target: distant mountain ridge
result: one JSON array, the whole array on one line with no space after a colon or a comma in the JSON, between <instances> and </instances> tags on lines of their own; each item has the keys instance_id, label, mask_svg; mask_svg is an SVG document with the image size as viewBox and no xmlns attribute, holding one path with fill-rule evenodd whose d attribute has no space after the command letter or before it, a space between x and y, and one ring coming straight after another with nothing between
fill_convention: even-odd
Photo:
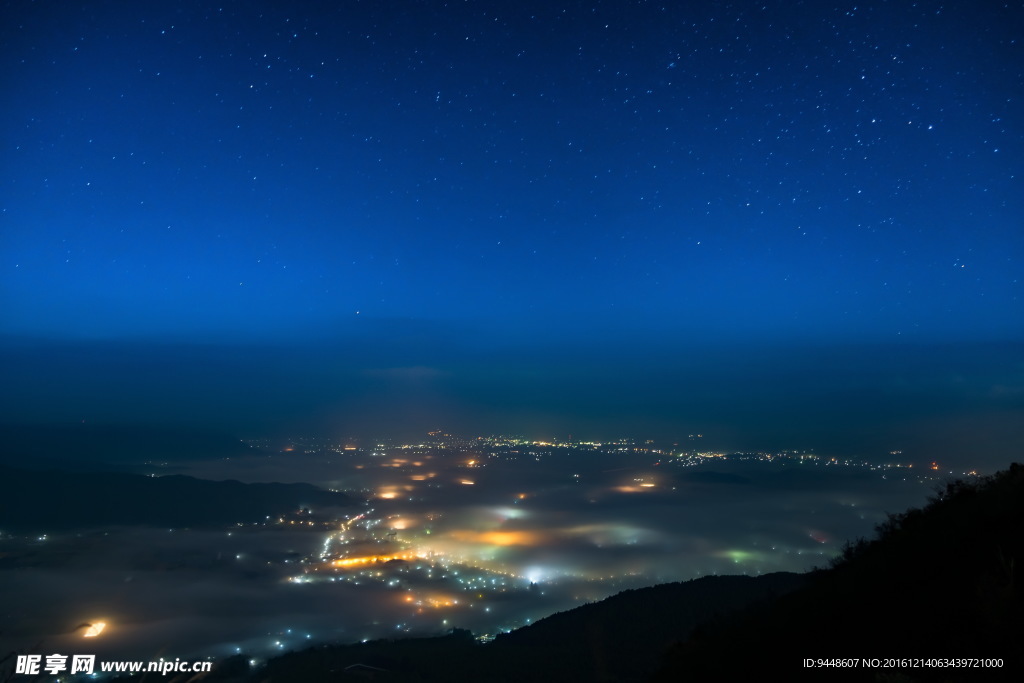
<instances>
[{"instance_id":1,"label":"distant mountain ridge","mask_svg":"<svg viewBox=\"0 0 1024 683\"><path fill-rule=\"evenodd\" d=\"M256 522L302 508L345 507L352 505L353 500L344 494L324 490L309 484L254 483L247 484L236 481L211 481L180 475L156 477L114 472L69 472L58 470L28 470L0 465L0 480L4 484L0 496L0 530L10 532L52 532L111 525L145 525L175 527L223 526L228 524Z\"/></svg>"},{"instance_id":2,"label":"distant mountain ridge","mask_svg":"<svg viewBox=\"0 0 1024 683\"><path fill-rule=\"evenodd\" d=\"M72 423L31 425L0 423L0 464L29 469L49 468L83 470L121 469L126 465L138 465L148 460L178 460L186 456L193 460L214 459L251 455L255 450L237 439L218 431L151 425Z\"/></svg>"}]
</instances>

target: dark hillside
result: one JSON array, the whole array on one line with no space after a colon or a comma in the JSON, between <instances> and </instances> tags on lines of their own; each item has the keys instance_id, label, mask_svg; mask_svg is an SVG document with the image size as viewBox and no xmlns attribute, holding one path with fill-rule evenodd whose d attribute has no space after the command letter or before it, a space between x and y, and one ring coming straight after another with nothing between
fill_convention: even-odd
<instances>
[{"instance_id":1,"label":"dark hillside","mask_svg":"<svg viewBox=\"0 0 1024 683\"><path fill-rule=\"evenodd\" d=\"M878 528L877 539L850 544L833 568L812 574L806 587L729 624L701 630L700 635L676 647L658 680L756 680L772 674L818 680L966 681L1015 679L1020 672L1022 619L1020 592L1021 562L1024 555L1024 467L1014 464L1009 470L976 481L951 483L925 507L894 515ZM862 658L918 658L924 660L962 658L1003 658L1003 669L954 668L923 665L886 670L864 668ZM801 665L804 658L857 658L859 667L840 670L807 670Z\"/></svg>"},{"instance_id":2,"label":"dark hillside","mask_svg":"<svg viewBox=\"0 0 1024 683\"><path fill-rule=\"evenodd\" d=\"M770 600L794 590L804 582L804 576L792 573L778 573L759 577L739 576L710 576L682 583L672 583L624 592L602 601L557 614L497 638L491 646L495 657L507 660L503 668L513 667L525 681L533 670L545 672L537 680L623 681L644 680L657 669L663 653L672 643L688 636L697 625L718 618L750 605Z\"/></svg>"},{"instance_id":3,"label":"dark hillside","mask_svg":"<svg viewBox=\"0 0 1024 683\"><path fill-rule=\"evenodd\" d=\"M627 591L601 601L559 613L500 637L486 646L475 642L467 631L457 631L446 637L376 641L363 644L320 647L275 658L253 681L329 681L362 680L368 676L381 681L598 681L644 681L658 668L665 650L673 642L686 637L698 623L722 616L742 607L768 600L793 590L803 582L801 574L779 573L760 577L734 576L712 577Z\"/></svg>"}]
</instances>

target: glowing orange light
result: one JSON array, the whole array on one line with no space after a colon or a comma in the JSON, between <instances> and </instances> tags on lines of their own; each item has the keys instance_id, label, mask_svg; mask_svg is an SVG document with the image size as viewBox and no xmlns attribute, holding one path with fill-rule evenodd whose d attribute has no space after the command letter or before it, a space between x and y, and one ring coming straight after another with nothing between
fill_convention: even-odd
<instances>
[{"instance_id":1,"label":"glowing orange light","mask_svg":"<svg viewBox=\"0 0 1024 683\"><path fill-rule=\"evenodd\" d=\"M96 637L100 635L105 628L106 624L105 622L95 622L90 625L84 633L82 637Z\"/></svg>"},{"instance_id":2,"label":"glowing orange light","mask_svg":"<svg viewBox=\"0 0 1024 683\"><path fill-rule=\"evenodd\" d=\"M443 594L433 594L425 598L425 601L428 606L435 608L450 607L458 604L458 600L452 596Z\"/></svg>"},{"instance_id":3,"label":"glowing orange light","mask_svg":"<svg viewBox=\"0 0 1024 683\"><path fill-rule=\"evenodd\" d=\"M483 543L492 545L503 546L523 545L525 546L534 545L540 542L541 538L537 533L522 531L501 531L477 532L466 530L456 530L449 533L456 541Z\"/></svg>"},{"instance_id":4,"label":"glowing orange light","mask_svg":"<svg viewBox=\"0 0 1024 683\"><path fill-rule=\"evenodd\" d=\"M375 563L381 563L393 560L409 560L415 557L414 553L408 552L385 555L374 555L342 558L332 561L331 565L338 568L343 568Z\"/></svg>"}]
</instances>

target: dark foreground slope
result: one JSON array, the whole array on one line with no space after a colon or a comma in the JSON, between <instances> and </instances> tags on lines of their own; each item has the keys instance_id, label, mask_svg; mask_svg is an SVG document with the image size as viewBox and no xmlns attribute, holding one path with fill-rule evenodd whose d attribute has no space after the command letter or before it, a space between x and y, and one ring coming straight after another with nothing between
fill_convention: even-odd
<instances>
[{"instance_id":1,"label":"dark foreground slope","mask_svg":"<svg viewBox=\"0 0 1024 683\"><path fill-rule=\"evenodd\" d=\"M3 491L0 495L0 530L8 532L56 532L110 525L143 525L177 527L221 526L238 522L254 522L304 508L343 507L352 503L344 494L322 490L309 484L246 484L236 481L210 481L179 475L156 477L110 472L79 472L26 470L0 465L0 479L3 483Z\"/></svg>"},{"instance_id":2,"label":"dark foreground slope","mask_svg":"<svg viewBox=\"0 0 1024 683\"><path fill-rule=\"evenodd\" d=\"M1019 634L1023 632L1020 586L1024 546L1024 467L1015 464L1007 471L971 483L959 482L948 485L928 506L889 517L874 540L852 544L832 569L811 574L807 586L731 623L700 630L699 635L674 648L657 681L763 680L773 672L785 679L891 681L959 681L1018 680L1024 653ZM805 658L855 658L856 668L810 670L801 664ZM942 659L1002 658L1004 667L993 669L951 667ZM888 669L866 667L863 659L912 658L923 660Z\"/></svg>"},{"instance_id":3,"label":"dark foreground slope","mask_svg":"<svg viewBox=\"0 0 1024 683\"><path fill-rule=\"evenodd\" d=\"M804 576L792 573L778 573L759 577L739 576L711 576L683 583L673 583L624 592L605 600L551 616L532 625L498 637L490 647L493 657L503 660L502 668L520 674L507 680L537 680L624 681L645 680L661 663L663 653L672 643L689 636L695 627L746 607L763 603L794 590L804 582Z\"/></svg>"},{"instance_id":4,"label":"dark foreground slope","mask_svg":"<svg viewBox=\"0 0 1024 683\"><path fill-rule=\"evenodd\" d=\"M607 599L548 617L530 626L505 634L486 646L476 642L468 631L456 631L446 637L380 641L353 645L320 647L272 659L252 680L282 682L300 680L305 682L359 680L402 681L645 681L659 666L666 648L689 633L698 624L744 606L764 601L792 590L802 582L801 574L781 573L759 577L734 576L712 577L627 591Z\"/></svg>"}]
</instances>

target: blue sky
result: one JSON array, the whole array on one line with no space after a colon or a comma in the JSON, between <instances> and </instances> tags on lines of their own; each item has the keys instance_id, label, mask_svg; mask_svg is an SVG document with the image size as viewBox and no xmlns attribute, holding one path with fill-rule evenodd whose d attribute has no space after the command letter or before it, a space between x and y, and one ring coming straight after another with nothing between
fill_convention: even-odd
<instances>
[{"instance_id":1,"label":"blue sky","mask_svg":"<svg viewBox=\"0 0 1024 683\"><path fill-rule=\"evenodd\" d=\"M23 349L77 348L114 379L126 371L117 350L129 345L162 376L196 376L195 393L237 395L235 380L195 371L182 348L207 348L274 373L316 388L330 349L344 349L346 372L380 380L379 370L425 367L416 381L441 383L452 405L480 407L480 394L552 396L546 377L587 387L586 377L628 376L605 385L613 407L626 395L663 395L644 384L652 377L689 377L684 354L726 373L736 357L786 359L797 373L836 378L833 364L800 366L808 348L850 348L898 372L894 358L943 358L947 375L987 357L986 382L1015 388L1020 374L1022 218L1022 17L1020 4L804 3L309 3L294 7L265 2L109 3L69 4L56 14L44 5L8 3L0 43L5 97L0 222L0 324L7 366L25 369ZM28 406L10 389L4 399L24 419L45 414L71 420L66 393L42 394ZM539 400L530 414L597 415L582 388L556 407ZM317 388L297 412L317 416L349 402ZM674 402L641 402L641 413L670 428ZM110 406L162 404L130 393L109 398ZM271 399L256 414L291 413ZM273 385L275 397L291 392L287 382ZM877 404L881 383L862 397ZM39 361L43 375L62 364Z\"/></svg>"}]
</instances>

